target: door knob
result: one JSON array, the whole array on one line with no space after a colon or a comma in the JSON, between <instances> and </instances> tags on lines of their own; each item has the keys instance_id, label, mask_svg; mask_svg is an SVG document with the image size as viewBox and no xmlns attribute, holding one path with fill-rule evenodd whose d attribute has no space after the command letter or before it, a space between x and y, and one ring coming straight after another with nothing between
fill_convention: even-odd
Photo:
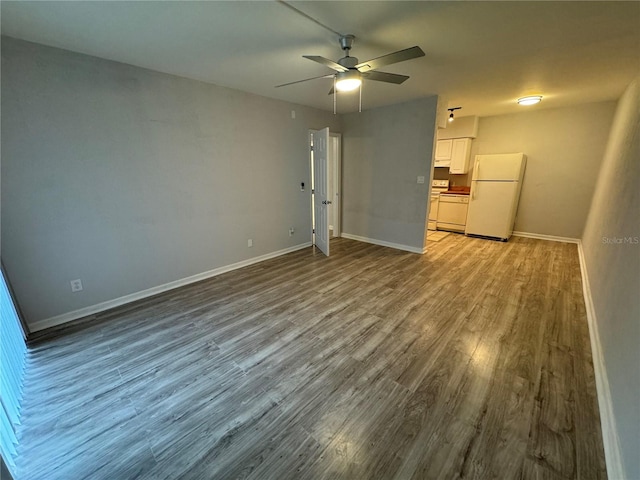
<instances>
[{"instance_id":1,"label":"door knob","mask_svg":"<svg viewBox=\"0 0 640 480\"><path fill-rule=\"evenodd\" d=\"M323 203L321 204L325 205L329 205L333 202L329 201L326 200L321 202Z\"/></svg>"}]
</instances>

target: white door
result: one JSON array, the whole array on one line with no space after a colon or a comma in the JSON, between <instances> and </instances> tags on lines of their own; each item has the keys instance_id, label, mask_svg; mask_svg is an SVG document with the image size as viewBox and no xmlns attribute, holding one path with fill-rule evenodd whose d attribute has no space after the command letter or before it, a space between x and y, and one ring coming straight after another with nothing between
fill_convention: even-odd
<instances>
[{"instance_id":1,"label":"white door","mask_svg":"<svg viewBox=\"0 0 640 480\"><path fill-rule=\"evenodd\" d=\"M315 223L315 244L325 255L329 256L329 218L328 213L331 202L328 196L328 179L327 168L329 137L329 127L318 131L312 131L313 137L313 161L314 189L313 204Z\"/></svg>"}]
</instances>

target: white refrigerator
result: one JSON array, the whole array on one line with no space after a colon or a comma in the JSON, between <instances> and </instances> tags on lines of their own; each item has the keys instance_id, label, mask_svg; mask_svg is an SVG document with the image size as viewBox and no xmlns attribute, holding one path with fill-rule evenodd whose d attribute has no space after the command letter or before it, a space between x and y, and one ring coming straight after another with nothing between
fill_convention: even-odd
<instances>
[{"instance_id":1,"label":"white refrigerator","mask_svg":"<svg viewBox=\"0 0 640 480\"><path fill-rule=\"evenodd\" d=\"M474 162L468 211L465 230L465 234L496 238L505 241L512 235L526 163L526 156L522 153L507 154L477 155Z\"/></svg>"}]
</instances>

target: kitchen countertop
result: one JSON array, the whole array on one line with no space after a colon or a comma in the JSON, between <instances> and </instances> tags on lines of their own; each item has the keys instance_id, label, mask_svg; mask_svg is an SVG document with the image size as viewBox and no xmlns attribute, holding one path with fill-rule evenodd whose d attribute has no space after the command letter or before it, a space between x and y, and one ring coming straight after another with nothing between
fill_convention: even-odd
<instances>
[{"instance_id":1,"label":"kitchen countertop","mask_svg":"<svg viewBox=\"0 0 640 480\"><path fill-rule=\"evenodd\" d=\"M453 187L448 190L443 192L441 192L441 194L450 195L469 195L470 193L470 187Z\"/></svg>"}]
</instances>

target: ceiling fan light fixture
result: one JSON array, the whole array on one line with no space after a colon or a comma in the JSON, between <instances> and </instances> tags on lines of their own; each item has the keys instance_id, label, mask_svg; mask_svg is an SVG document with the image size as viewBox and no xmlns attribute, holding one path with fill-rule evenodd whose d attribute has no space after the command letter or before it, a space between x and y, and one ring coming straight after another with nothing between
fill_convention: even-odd
<instances>
[{"instance_id":1,"label":"ceiling fan light fixture","mask_svg":"<svg viewBox=\"0 0 640 480\"><path fill-rule=\"evenodd\" d=\"M517 100L517 104L525 106L532 105L539 103L542 99L542 95L533 95L535 96L530 96L522 97Z\"/></svg>"},{"instance_id":2,"label":"ceiling fan light fixture","mask_svg":"<svg viewBox=\"0 0 640 480\"><path fill-rule=\"evenodd\" d=\"M356 70L350 70L346 72L340 72L336 74L336 90L344 92L352 91L356 89L360 86L362 82L360 73Z\"/></svg>"}]
</instances>

